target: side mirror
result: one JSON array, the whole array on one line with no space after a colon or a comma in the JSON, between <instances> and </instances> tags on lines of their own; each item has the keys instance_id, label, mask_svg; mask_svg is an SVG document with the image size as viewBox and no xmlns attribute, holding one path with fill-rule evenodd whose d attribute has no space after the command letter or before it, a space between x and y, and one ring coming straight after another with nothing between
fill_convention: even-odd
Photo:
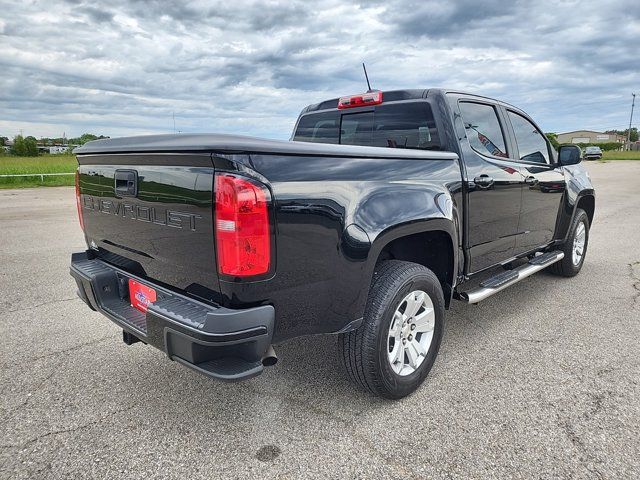
<instances>
[{"instance_id":1,"label":"side mirror","mask_svg":"<svg viewBox=\"0 0 640 480\"><path fill-rule=\"evenodd\" d=\"M560 166L574 165L580 163L582 160L582 150L576 145L570 145L560 145L558 153L558 162Z\"/></svg>"}]
</instances>

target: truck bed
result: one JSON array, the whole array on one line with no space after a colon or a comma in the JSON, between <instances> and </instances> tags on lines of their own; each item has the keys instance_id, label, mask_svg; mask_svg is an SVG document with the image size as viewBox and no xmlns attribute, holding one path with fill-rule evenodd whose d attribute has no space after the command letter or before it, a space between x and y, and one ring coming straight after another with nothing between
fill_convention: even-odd
<instances>
[{"instance_id":1,"label":"truck bed","mask_svg":"<svg viewBox=\"0 0 640 480\"><path fill-rule=\"evenodd\" d=\"M461 195L460 168L456 154L448 152L266 140L240 136L199 134L195 135L165 135L99 140L76 149L79 165L79 195L89 253L126 272L192 298L227 308L247 308L268 305L276 306L276 341L304 334L335 332L361 317L367 290L360 287L364 278L370 278L372 267L366 257L376 237L396 222L425 218L429 211L442 218L456 214L444 198ZM215 235L215 177L219 174L236 174L264 185L268 191L272 241L270 271L256 278L243 279L219 273ZM135 179L136 191L124 196L116 194L116 175L130 175ZM452 192L442 188L443 184L450 185Z\"/></svg>"}]
</instances>

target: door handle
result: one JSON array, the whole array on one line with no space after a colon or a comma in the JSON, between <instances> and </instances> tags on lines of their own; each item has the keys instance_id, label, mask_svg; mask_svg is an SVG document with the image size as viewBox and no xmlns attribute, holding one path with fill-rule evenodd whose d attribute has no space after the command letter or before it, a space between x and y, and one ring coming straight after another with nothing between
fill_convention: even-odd
<instances>
[{"instance_id":1,"label":"door handle","mask_svg":"<svg viewBox=\"0 0 640 480\"><path fill-rule=\"evenodd\" d=\"M538 183L538 179L535 177L533 176L529 176L525 178L525 183L528 185L535 185Z\"/></svg>"},{"instance_id":2,"label":"door handle","mask_svg":"<svg viewBox=\"0 0 640 480\"><path fill-rule=\"evenodd\" d=\"M137 186L138 180L137 171L133 170L124 170L120 169L115 171L114 178L116 196L120 197L129 196L137 197Z\"/></svg>"},{"instance_id":3,"label":"door handle","mask_svg":"<svg viewBox=\"0 0 640 480\"><path fill-rule=\"evenodd\" d=\"M490 188L494 183L494 179L486 174L483 174L479 176L474 178L474 183L479 187L485 189Z\"/></svg>"}]
</instances>

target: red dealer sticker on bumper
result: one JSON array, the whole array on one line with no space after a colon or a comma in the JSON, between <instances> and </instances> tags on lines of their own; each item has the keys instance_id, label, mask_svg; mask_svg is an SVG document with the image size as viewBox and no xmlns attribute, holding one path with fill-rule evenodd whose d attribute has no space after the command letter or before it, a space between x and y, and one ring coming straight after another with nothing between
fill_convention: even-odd
<instances>
[{"instance_id":1,"label":"red dealer sticker on bumper","mask_svg":"<svg viewBox=\"0 0 640 480\"><path fill-rule=\"evenodd\" d=\"M146 312L149 304L156 301L156 292L154 289L139 283L132 279L129 279L129 292L131 305L142 312Z\"/></svg>"}]
</instances>

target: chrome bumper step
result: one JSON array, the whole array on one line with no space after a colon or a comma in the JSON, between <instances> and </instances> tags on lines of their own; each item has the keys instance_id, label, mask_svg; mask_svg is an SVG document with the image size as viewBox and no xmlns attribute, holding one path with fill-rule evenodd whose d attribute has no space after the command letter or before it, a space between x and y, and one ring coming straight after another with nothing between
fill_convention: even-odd
<instances>
[{"instance_id":1,"label":"chrome bumper step","mask_svg":"<svg viewBox=\"0 0 640 480\"><path fill-rule=\"evenodd\" d=\"M558 261L564 259L564 253L560 251L552 251L534 257L526 264L512 270L508 270L483 281L479 288L465 292L460 292L460 298L464 301L475 304L504 289L524 279Z\"/></svg>"}]
</instances>

